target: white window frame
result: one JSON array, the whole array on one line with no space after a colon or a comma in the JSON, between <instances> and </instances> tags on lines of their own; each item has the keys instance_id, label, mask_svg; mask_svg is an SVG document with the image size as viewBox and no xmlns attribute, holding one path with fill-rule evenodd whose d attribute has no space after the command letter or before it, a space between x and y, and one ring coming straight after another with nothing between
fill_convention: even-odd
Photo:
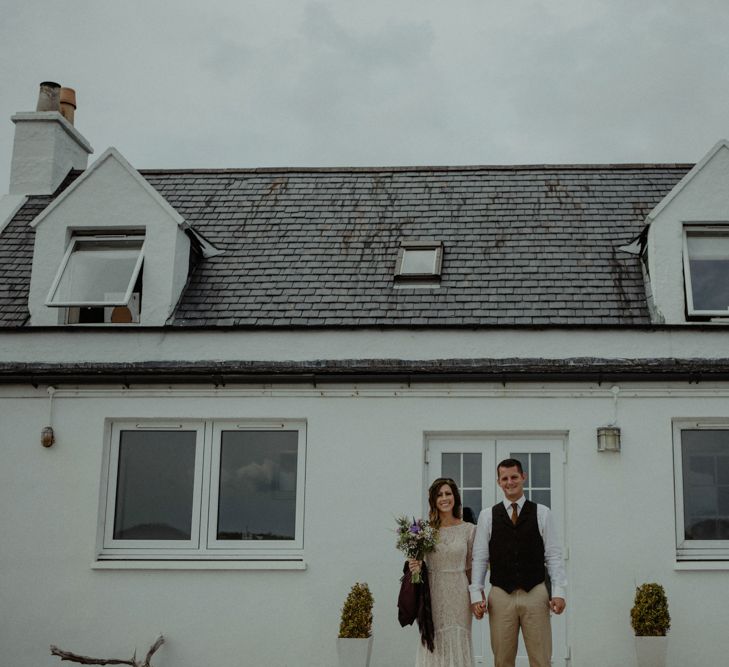
<instances>
[{"instance_id":1,"label":"white window frame","mask_svg":"<svg viewBox=\"0 0 729 667\"><path fill-rule=\"evenodd\" d=\"M301 420L135 420L122 419L110 421L102 481L97 560L176 560L203 561L207 560L256 561L270 560L303 561L304 504L306 453L306 422ZM294 540L216 540L217 523L218 481L220 457L220 437L224 430L289 430L298 432L295 534ZM191 540L117 540L113 539L120 437L122 431L134 430L147 431L178 430L196 430L196 447L191 536Z\"/></svg>"},{"instance_id":2,"label":"white window frame","mask_svg":"<svg viewBox=\"0 0 729 667\"><path fill-rule=\"evenodd\" d=\"M303 438L300 428L294 428L292 424L281 422L267 424L265 428L254 422L217 422L213 425L211 479L208 528L208 549L239 551L241 542L237 540L222 540L217 538L217 521L219 501L219 489L218 478L215 473L220 470L220 458L222 439L222 432L227 431L254 431L269 430L290 431L295 430L299 431L299 456L300 456ZM298 502L299 496L303 493L304 481L304 467L298 465L299 458L297 455L297 478L296 491L297 497L295 521L295 535L293 540L253 540L248 542L246 548L251 551L259 552L274 551L285 548L294 549L303 549L303 502Z\"/></svg>"},{"instance_id":3,"label":"white window frame","mask_svg":"<svg viewBox=\"0 0 729 667\"><path fill-rule=\"evenodd\" d=\"M75 234L71 238L46 299L45 305L49 307L92 307L125 306L129 303L142 266L144 255L144 235L134 234L128 235L124 234L108 235L81 235ZM120 297L99 301L63 301L55 299L57 291L72 254L78 245L92 242L113 244L114 242L125 243L141 243L138 255L130 280L124 293L118 293Z\"/></svg>"},{"instance_id":4,"label":"white window frame","mask_svg":"<svg viewBox=\"0 0 729 667\"><path fill-rule=\"evenodd\" d=\"M443 243L436 241L403 241L400 246L398 253L395 274L395 278L403 280L436 280L440 278L442 269L443 247ZM433 260L433 269L429 272L418 273L410 272L403 272L403 267L407 251L433 251L434 255Z\"/></svg>"},{"instance_id":5,"label":"white window frame","mask_svg":"<svg viewBox=\"0 0 729 667\"><path fill-rule=\"evenodd\" d=\"M685 540L684 514L682 442L681 433L685 430L729 430L729 420L708 420L675 420L673 424L673 445L674 461L676 536L676 556L678 561L718 561L729 560L729 540Z\"/></svg>"},{"instance_id":6,"label":"white window frame","mask_svg":"<svg viewBox=\"0 0 729 667\"><path fill-rule=\"evenodd\" d=\"M103 544L105 552L114 553L127 553L131 551L146 554L156 551L179 550L195 550L199 549L200 513L194 510L200 506L202 494L202 478L204 447L204 424L181 421L177 422L154 424L133 424L115 423L112 427L108 473L108 491L106 501ZM195 466L192 507L191 536L189 540L144 540L114 539L114 528L120 440L122 431L133 431L196 431Z\"/></svg>"},{"instance_id":7,"label":"white window frame","mask_svg":"<svg viewBox=\"0 0 729 667\"><path fill-rule=\"evenodd\" d=\"M696 233L706 236L724 236L729 237L729 225L725 224L708 225L704 224L684 224L683 229L683 260L685 291L687 314L690 317L720 317L729 318L729 307L723 310L699 310L694 307L689 253L688 248L688 235Z\"/></svg>"}]
</instances>

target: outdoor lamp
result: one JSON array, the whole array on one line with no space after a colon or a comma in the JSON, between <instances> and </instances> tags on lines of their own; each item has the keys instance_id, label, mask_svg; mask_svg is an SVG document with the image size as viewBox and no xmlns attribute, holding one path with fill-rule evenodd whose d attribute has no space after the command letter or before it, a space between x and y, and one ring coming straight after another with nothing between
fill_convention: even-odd
<instances>
[{"instance_id":1,"label":"outdoor lamp","mask_svg":"<svg viewBox=\"0 0 729 667\"><path fill-rule=\"evenodd\" d=\"M597 428L597 451L608 451L619 452L621 449L621 431L619 427L615 426L609 426Z\"/></svg>"}]
</instances>

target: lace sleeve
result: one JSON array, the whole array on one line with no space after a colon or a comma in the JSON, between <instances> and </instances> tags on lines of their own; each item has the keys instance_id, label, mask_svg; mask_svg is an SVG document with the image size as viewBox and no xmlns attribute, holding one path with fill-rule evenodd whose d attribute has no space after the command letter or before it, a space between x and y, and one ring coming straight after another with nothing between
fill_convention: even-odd
<instances>
[{"instance_id":1,"label":"lace sleeve","mask_svg":"<svg viewBox=\"0 0 729 667\"><path fill-rule=\"evenodd\" d=\"M470 571L472 567L472 554L474 541L476 530L476 526L472 524L469 524L469 528L467 542L467 547L466 562L465 567L466 571Z\"/></svg>"}]
</instances>

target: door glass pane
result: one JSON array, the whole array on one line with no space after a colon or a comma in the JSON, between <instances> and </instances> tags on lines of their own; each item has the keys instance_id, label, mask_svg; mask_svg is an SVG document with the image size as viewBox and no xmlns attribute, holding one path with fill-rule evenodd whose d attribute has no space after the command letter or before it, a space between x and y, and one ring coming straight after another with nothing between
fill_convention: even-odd
<instances>
[{"instance_id":1,"label":"door glass pane","mask_svg":"<svg viewBox=\"0 0 729 667\"><path fill-rule=\"evenodd\" d=\"M191 540L191 529L197 432L191 431L122 431L120 437L113 539L148 540Z\"/></svg>"},{"instance_id":2,"label":"door glass pane","mask_svg":"<svg viewBox=\"0 0 729 667\"><path fill-rule=\"evenodd\" d=\"M463 453L463 481L462 483L464 488L475 487L480 487L482 478L482 453Z\"/></svg>"},{"instance_id":3,"label":"door glass pane","mask_svg":"<svg viewBox=\"0 0 729 667\"><path fill-rule=\"evenodd\" d=\"M298 431L222 431L221 439L217 538L221 540L289 540L295 538Z\"/></svg>"},{"instance_id":4,"label":"door glass pane","mask_svg":"<svg viewBox=\"0 0 729 667\"><path fill-rule=\"evenodd\" d=\"M483 462L481 453L442 452L441 457L441 476L452 478L459 487L463 504L463 519L474 524L482 507L482 468Z\"/></svg>"},{"instance_id":5,"label":"door glass pane","mask_svg":"<svg viewBox=\"0 0 729 667\"><path fill-rule=\"evenodd\" d=\"M508 455L512 458L517 459L522 465L523 472L528 476L530 476L530 462L528 453L518 452L513 452Z\"/></svg>"},{"instance_id":6,"label":"door glass pane","mask_svg":"<svg viewBox=\"0 0 729 667\"><path fill-rule=\"evenodd\" d=\"M551 508L551 491L547 490L531 490L529 499L533 502L542 504L546 506Z\"/></svg>"},{"instance_id":7,"label":"door glass pane","mask_svg":"<svg viewBox=\"0 0 729 667\"><path fill-rule=\"evenodd\" d=\"M461 486L461 453L443 453L441 459L441 477L450 478L454 480L460 488Z\"/></svg>"},{"instance_id":8,"label":"door glass pane","mask_svg":"<svg viewBox=\"0 0 729 667\"><path fill-rule=\"evenodd\" d=\"M520 461L524 472L528 477L524 485L524 493L525 497L533 502L544 504L548 507L551 507L551 487L550 454L545 452L537 452L533 453L521 452L511 452L510 457Z\"/></svg>"},{"instance_id":9,"label":"door glass pane","mask_svg":"<svg viewBox=\"0 0 729 667\"><path fill-rule=\"evenodd\" d=\"M550 488L550 455L547 453L532 453L530 456L530 487L541 487Z\"/></svg>"},{"instance_id":10,"label":"door glass pane","mask_svg":"<svg viewBox=\"0 0 729 667\"><path fill-rule=\"evenodd\" d=\"M726 462L729 455L729 430L687 430L681 430L682 475L684 510L684 534L686 540L729 540L729 483L726 478Z\"/></svg>"},{"instance_id":11,"label":"door glass pane","mask_svg":"<svg viewBox=\"0 0 729 667\"><path fill-rule=\"evenodd\" d=\"M482 509L482 492L479 488L478 490L466 490L462 492L463 510L463 519L471 523L476 523L479 514Z\"/></svg>"}]
</instances>

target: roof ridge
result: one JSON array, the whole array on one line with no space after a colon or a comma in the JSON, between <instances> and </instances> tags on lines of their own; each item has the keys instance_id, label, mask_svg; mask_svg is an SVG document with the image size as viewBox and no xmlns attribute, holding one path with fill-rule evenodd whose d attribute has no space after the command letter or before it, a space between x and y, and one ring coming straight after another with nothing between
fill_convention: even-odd
<instances>
[{"instance_id":1,"label":"roof ridge","mask_svg":"<svg viewBox=\"0 0 729 667\"><path fill-rule=\"evenodd\" d=\"M443 165L427 166L390 166L368 167L262 167L240 168L209 168L167 169L159 168L138 170L144 175L163 174L216 174L245 173L391 173L414 172L464 172L487 171L593 171L665 169L691 169L695 163L622 163L590 164L579 164L470 165L452 166Z\"/></svg>"}]
</instances>

